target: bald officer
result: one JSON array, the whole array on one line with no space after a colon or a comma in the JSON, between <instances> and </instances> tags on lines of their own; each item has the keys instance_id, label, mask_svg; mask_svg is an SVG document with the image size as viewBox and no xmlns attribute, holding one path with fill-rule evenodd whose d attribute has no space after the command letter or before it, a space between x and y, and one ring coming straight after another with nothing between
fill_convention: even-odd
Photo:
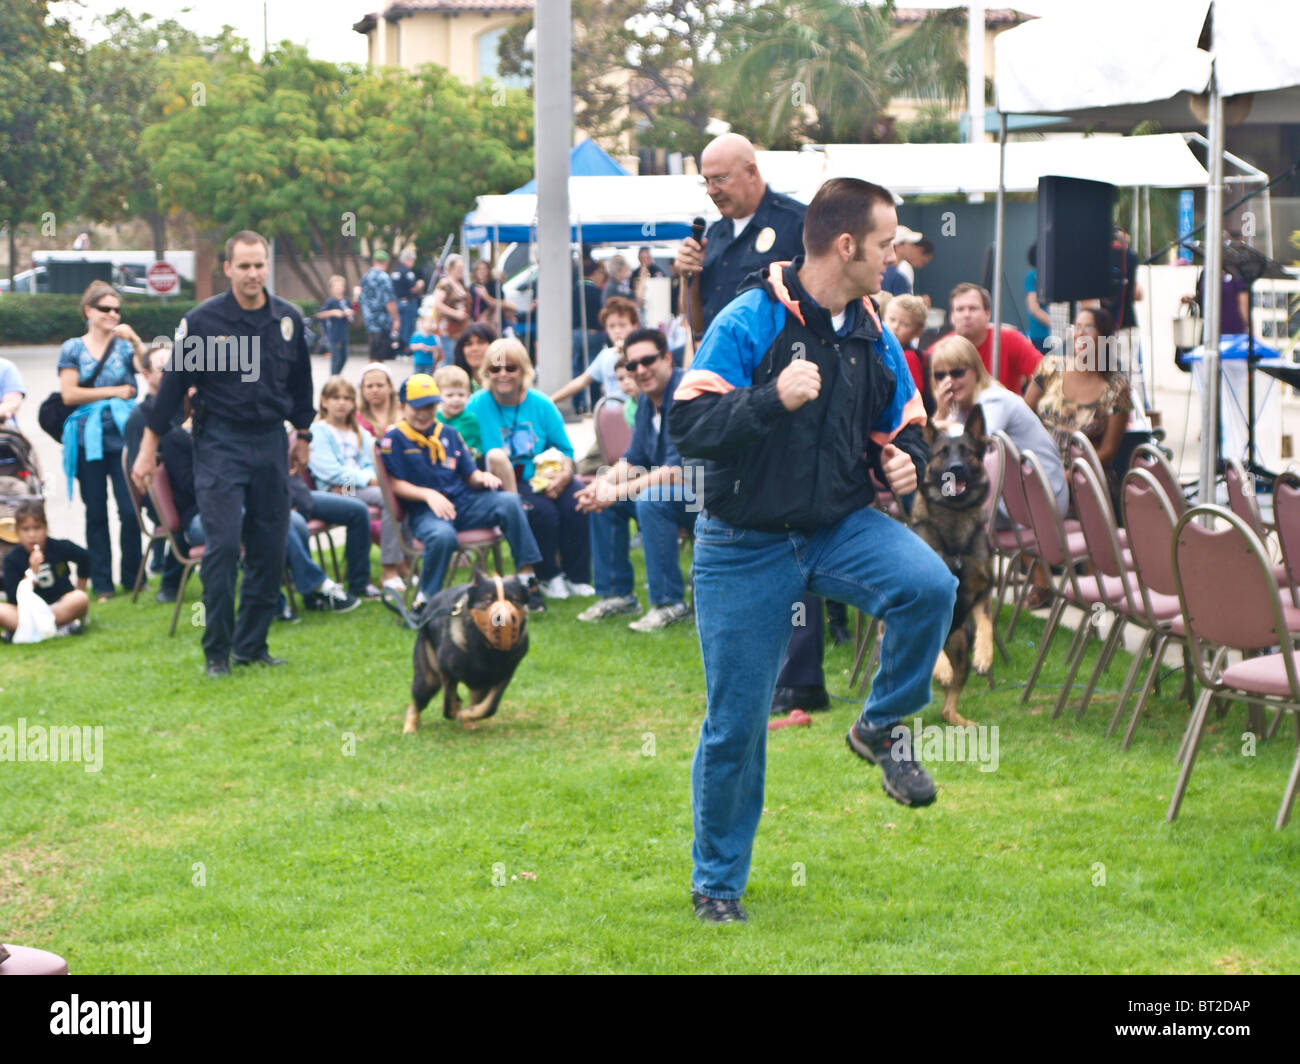
<instances>
[{"instance_id":1,"label":"bald officer","mask_svg":"<svg viewBox=\"0 0 1300 1064\"><path fill-rule=\"evenodd\" d=\"M701 171L708 194L723 217L707 229L703 245L688 237L674 258L674 271L684 274L700 273L699 298L702 310L702 325L706 330L718 312L734 298L747 277L774 262L788 262L803 254L804 204L770 189L758 170L755 150L751 142L739 134L727 133L709 143L701 155ZM794 631L773 699L772 713L801 709L826 709L830 703L823 675L824 617L820 598L808 594L804 600L803 614L808 623Z\"/></svg>"},{"instance_id":2,"label":"bald officer","mask_svg":"<svg viewBox=\"0 0 1300 1064\"><path fill-rule=\"evenodd\" d=\"M283 574L290 508L288 482L291 467L285 421L294 427L292 471L295 475L307 464L314 412L310 362L299 308L266 292L269 257L268 241L255 231L241 231L227 241L223 268L232 288L192 309L179 324L172 356L149 416L132 475L142 492L154 474L157 446L190 387L194 386L194 475L199 512L207 538L203 560L204 648L208 676L227 675L231 653L236 665L280 665L286 662L269 654L266 639ZM242 539L244 574L238 619L233 606Z\"/></svg>"}]
</instances>

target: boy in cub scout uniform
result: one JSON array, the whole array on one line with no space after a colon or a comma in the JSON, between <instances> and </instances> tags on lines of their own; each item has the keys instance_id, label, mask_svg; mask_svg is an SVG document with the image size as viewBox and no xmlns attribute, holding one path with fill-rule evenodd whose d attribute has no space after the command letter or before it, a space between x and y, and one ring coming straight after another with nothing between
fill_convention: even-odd
<instances>
[{"instance_id":1,"label":"boy in cub scout uniform","mask_svg":"<svg viewBox=\"0 0 1300 1064\"><path fill-rule=\"evenodd\" d=\"M404 416L380 440L380 453L393 484L394 494L406 504L412 534L425 545L417 608L442 587L450 560L457 547L457 531L499 527L509 544L519 573L531 592L535 585L534 566L542 558L517 494L500 491L501 481L495 475L477 469L468 447L453 428L436 421L434 405L442 400L435 380L427 374L414 374L403 383L399 395L404 404Z\"/></svg>"}]
</instances>

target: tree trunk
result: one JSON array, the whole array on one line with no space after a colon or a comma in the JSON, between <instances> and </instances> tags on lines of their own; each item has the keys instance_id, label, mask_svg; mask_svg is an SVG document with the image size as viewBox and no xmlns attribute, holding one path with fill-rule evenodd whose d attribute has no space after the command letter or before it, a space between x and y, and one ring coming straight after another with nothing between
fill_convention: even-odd
<instances>
[{"instance_id":1,"label":"tree trunk","mask_svg":"<svg viewBox=\"0 0 1300 1064\"><path fill-rule=\"evenodd\" d=\"M286 261L293 272L313 296L322 303L327 296L314 269L310 275L304 268L292 239L287 237L280 237L277 242L277 246L284 251Z\"/></svg>"},{"instance_id":2,"label":"tree trunk","mask_svg":"<svg viewBox=\"0 0 1300 1064\"><path fill-rule=\"evenodd\" d=\"M15 267L16 261L15 224L11 221L7 224L8 240L10 292L12 293L14 289L15 277L16 271ZM33 292L35 288L34 277L33 279Z\"/></svg>"},{"instance_id":3,"label":"tree trunk","mask_svg":"<svg viewBox=\"0 0 1300 1064\"><path fill-rule=\"evenodd\" d=\"M163 261L165 256L167 236L165 215L159 211L146 213L146 219L150 227L153 243L153 247L156 261Z\"/></svg>"}]
</instances>

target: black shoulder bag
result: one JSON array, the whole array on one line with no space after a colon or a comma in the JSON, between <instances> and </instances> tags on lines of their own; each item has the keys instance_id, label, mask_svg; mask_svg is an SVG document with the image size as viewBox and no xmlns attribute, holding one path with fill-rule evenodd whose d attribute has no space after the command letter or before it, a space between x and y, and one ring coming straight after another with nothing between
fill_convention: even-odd
<instances>
[{"instance_id":1,"label":"black shoulder bag","mask_svg":"<svg viewBox=\"0 0 1300 1064\"><path fill-rule=\"evenodd\" d=\"M42 403L38 412L38 424L50 436L61 444L64 425L76 407L64 403L59 389L50 393ZM84 382L78 381L81 387L93 387L101 372L111 357L113 346L112 341L89 380Z\"/></svg>"}]
</instances>

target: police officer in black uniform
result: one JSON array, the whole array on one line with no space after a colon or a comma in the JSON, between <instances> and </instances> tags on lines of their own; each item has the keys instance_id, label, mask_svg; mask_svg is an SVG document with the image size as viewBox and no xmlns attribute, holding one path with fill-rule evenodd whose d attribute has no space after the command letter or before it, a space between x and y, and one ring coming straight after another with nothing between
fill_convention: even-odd
<instances>
[{"instance_id":1,"label":"police officer in black uniform","mask_svg":"<svg viewBox=\"0 0 1300 1064\"><path fill-rule=\"evenodd\" d=\"M180 323L171 360L154 403L131 475L142 491L153 476L158 443L190 386L194 386L194 464L196 495L207 542L203 560L204 646L208 676L227 675L232 651L235 665L286 663L270 655L265 638L275 612L284 567L289 518L288 476L306 466L314 414L310 363L302 316L295 306L266 292L270 247L255 231L240 231L226 243L224 268L232 288L194 308ZM236 573L240 560L241 537L244 550L243 591L237 620L234 607ZM291 464L284 423L287 419L297 429Z\"/></svg>"},{"instance_id":2,"label":"police officer in black uniform","mask_svg":"<svg viewBox=\"0 0 1300 1064\"><path fill-rule=\"evenodd\" d=\"M746 277L774 261L787 262L802 254L805 205L768 187L758 170L755 150L750 140L730 132L711 141L701 154L701 171L709 195L723 217L707 229L703 245L688 237L677 253L672 267L677 274L701 274L697 294L702 326L706 331L714 316L734 298ZM794 630L774 694L772 712L829 708L823 673L824 621L820 597L809 595L804 598L804 615L809 623Z\"/></svg>"},{"instance_id":3,"label":"police officer in black uniform","mask_svg":"<svg viewBox=\"0 0 1300 1064\"><path fill-rule=\"evenodd\" d=\"M399 339L403 356L409 353L409 338L413 334L425 282L414 269L416 258L414 250L408 248L403 251L399 258L399 267L390 273L397 301L400 325Z\"/></svg>"}]
</instances>

